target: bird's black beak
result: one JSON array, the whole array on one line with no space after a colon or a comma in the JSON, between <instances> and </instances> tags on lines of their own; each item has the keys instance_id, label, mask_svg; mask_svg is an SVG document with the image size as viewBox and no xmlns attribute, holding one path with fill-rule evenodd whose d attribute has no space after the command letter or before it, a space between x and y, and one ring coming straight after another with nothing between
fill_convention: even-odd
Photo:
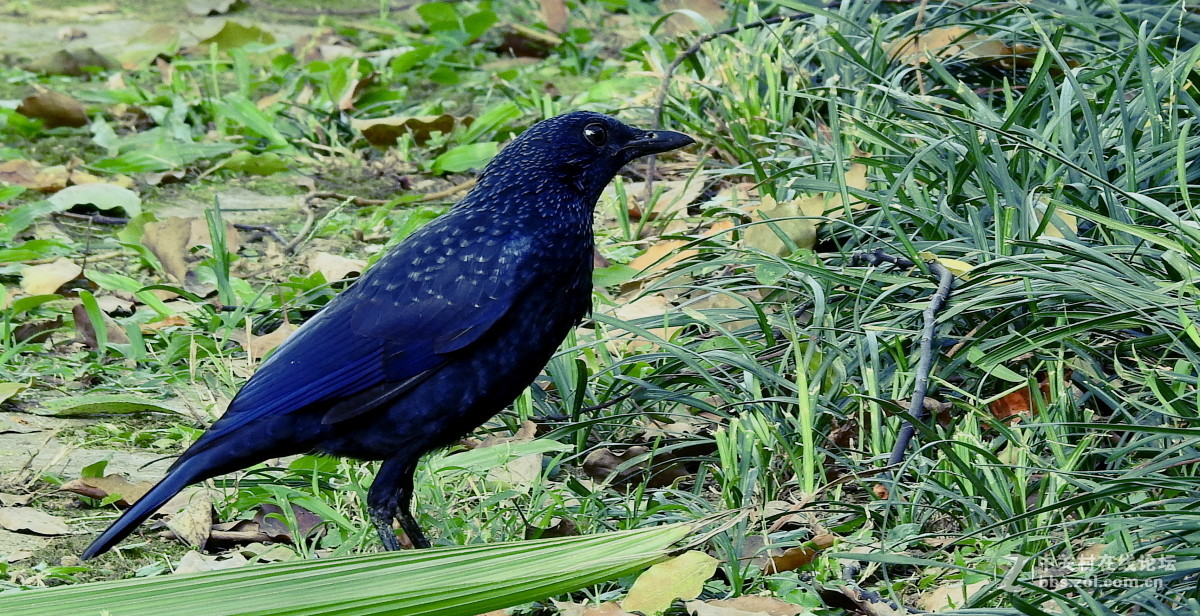
<instances>
[{"instance_id":1,"label":"bird's black beak","mask_svg":"<svg viewBox=\"0 0 1200 616\"><path fill-rule=\"evenodd\" d=\"M655 131L641 131L639 135L624 145L621 150L631 160L638 157L670 151L695 143L693 138L682 133L672 131L659 130Z\"/></svg>"}]
</instances>

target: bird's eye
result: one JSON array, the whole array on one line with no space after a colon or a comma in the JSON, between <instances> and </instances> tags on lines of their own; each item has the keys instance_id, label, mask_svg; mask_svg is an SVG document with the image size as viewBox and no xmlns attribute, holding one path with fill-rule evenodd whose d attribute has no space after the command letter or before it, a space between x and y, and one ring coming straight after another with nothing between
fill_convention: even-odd
<instances>
[{"instance_id":1,"label":"bird's eye","mask_svg":"<svg viewBox=\"0 0 1200 616\"><path fill-rule=\"evenodd\" d=\"M605 145L608 140L608 133L606 127L599 123L591 123L584 127L583 132L584 138L592 145L599 148Z\"/></svg>"}]
</instances>

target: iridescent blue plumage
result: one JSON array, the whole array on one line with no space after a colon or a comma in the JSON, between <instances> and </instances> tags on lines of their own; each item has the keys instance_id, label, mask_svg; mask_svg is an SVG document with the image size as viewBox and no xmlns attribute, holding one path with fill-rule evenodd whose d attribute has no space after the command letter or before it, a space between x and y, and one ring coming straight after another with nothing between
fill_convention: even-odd
<instances>
[{"instance_id":1,"label":"iridescent blue plumage","mask_svg":"<svg viewBox=\"0 0 1200 616\"><path fill-rule=\"evenodd\" d=\"M640 131L599 113L575 112L538 123L512 142L485 169L477 185L459 204L403 241L278 348L235 397L224 415L176 461L165 478L107 529L82 555L87 559L112 547L185 485L278 456L313 451L384 461L369 492L368 507L386 547L399 547L391 525L395 516L416 546L428 545L409 512L414 467L421 454L454 441L503 409L527 387L590 306L593 244L592 211L600 193L624 164L637 157L682 147L693 141L682 133Z\"/></svg>"}]
</instances>

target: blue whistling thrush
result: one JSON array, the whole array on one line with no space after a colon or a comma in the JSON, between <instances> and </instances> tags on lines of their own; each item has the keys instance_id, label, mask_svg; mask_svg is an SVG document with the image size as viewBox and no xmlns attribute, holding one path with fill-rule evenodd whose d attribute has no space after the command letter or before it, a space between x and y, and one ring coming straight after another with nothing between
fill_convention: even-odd
<instances>
[{"instance_id":1,"label":"blue whistling thrush","mask_svg":"<svg viewBox=\"0 0 1200 616\"><path fill-rule=\"evenodd\" d=\"M593 261L593 210L600 194L622 166L636 158L693 144L692 138L677 132L640 130L598 113L574 112L539 122L514 140L484 169L476 186L454 208L405 239L282 344L235 396L224 415L173 463L165 478L119 517L82 555L86 560L110 549L185 486L275 457L312 451L383 462L368 493L368 512L387 550L400 548L392 523L396 519L415 547L430 545L410 512L415 467L423 453L450 444L505 408L533 381L569 332L590 310Z\"/></svg>"}]
</instances>

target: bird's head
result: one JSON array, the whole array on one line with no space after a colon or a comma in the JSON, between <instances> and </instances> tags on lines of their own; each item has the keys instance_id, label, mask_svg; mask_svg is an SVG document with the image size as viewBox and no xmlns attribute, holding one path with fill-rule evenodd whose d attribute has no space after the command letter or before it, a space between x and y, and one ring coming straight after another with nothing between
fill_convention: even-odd
<instances>
[{"instance_id":1,"label":"bird's head","mask_svg":"<svg viewBox=\"0 0 1200 616\"><path fill-rule=\"evenodd\" d=\"M648 131L629 126L612 117L594 112L578 111L550 118L534 125L503 149L485 170L484 177L521 175L536 183L550 182L576 190L583 196L595 198L625 164L639 157L673 150L694 143L694 139L682 133L662 130Z\"/></svg>"}]
</instances>

